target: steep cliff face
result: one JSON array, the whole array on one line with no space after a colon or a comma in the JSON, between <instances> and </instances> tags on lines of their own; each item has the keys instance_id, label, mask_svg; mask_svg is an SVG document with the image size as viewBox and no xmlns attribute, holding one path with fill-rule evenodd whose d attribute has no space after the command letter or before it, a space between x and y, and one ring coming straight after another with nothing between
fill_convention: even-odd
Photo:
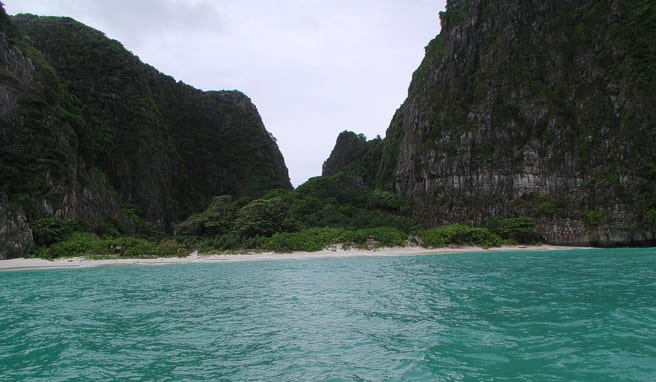
<instances>
[{"instance_id":1,"label":"steep cliff face","mask_svg":"<svg viewBox=\"0 0 656 382\"><path fill-rule=\"evenodd\" d=\"M379 166L383 147L383 140L379 137L368 141L365 136L348 131L344 131L338 135L334 148L329 157L324 163L322 169L322 176L330 176L335 175L340 172L348 173L362 178L363 182L370 186L375 185L375 174Z\"/></svg>"},{"instance_id":2,"label":"steep cliff face","mask_svg":"<svg viewBox=\"0 0 656 382\"><path fill-rule=\"evenodd\" d=\"M93 132L82 145L91 148L93 164L103 169L122 201L140 206L145 217L165 227L195 211L204 207L212 196L222 194L257 196L273 188L291 188L286 166L275 142L264 127L256 109L248 97L237 91L203 92L179 82L142 63L115 41L109 40L102 34L71 19L20 15L15 18L21 28L66 85L71 94L85 103L80 111L88 130Z\"/></svg>"},{"instance_id":3,"label":"steep cliff face","mask_svg":"<svg viewBox=\"0 0 656 382\"><path fill-rule=\"evenodd\" d=\"M3 233L0 237L0 258L23 255L33 241L28 219L42 217L85 220L92 224L100 224L108 219L122 220L129 225L128 219L120 212L120 202L99 172L89 167L80 155L79 149L80 145L76 129L81 121L69 110L76 110L80 103L68 94L56 74L39 53L25 41L15 23L2 11L0 17L0 138L0 193L2 200L1 209Z\"/></svg>"},{"instance_id":4,"label":"steep cliff face","mask_svg":"<svg viewBox=\"0 0 656 382\"><path fill-rule=\"evenodd\" d=\"M377 172L378 184L414 198L416 202L416 215L426 226L457 222L476 224L491 216L529 216L536 219L546 240L554 243L611 245L653 243L656 208L656 47L656 6L652 1L630 0L587 1L523 0L450 0L441 16L442 31L426 48L426 56L413 76L407 99L397 112L387 132L380 166Z\"/></svg>"},{"instance_id":5,"label":"steep cliff face","mask_svg":"<svg viewBox=\"0 0 656 382\"><path fill-rule=\"evenodd\" d=\"M6 195L0 192L0 260L12 257L19 257L25 255L25 249L32 245L34 241L32 231L23 212L14 205L10 203Z\"/></svg>"},{"instance_id":6,"label":"steep cliff face","mask_svg":"<svg viewBox=\"0 0 656 382\"><path fill-rule=\"evenodd\" d=\"M0 192L8 198L2 212L8 216L23 214L27 221L40 218L79 219L95 227L113 219L131 231L132 222L122 211L122 206L133 205L142 217L165 229L172 229L172 223L202 209L213 196L220 194L258 196L273 188L291 188L286 167L273 137L266 131L255 107L247 96L237 91L202 92L162 74L125 50L118 42L107 39L102 33L69 19L20 15L12 19L0 8L0 157ZM24 225L24 237L28 236L29 225Z\"/></svg>"}]
</instances>

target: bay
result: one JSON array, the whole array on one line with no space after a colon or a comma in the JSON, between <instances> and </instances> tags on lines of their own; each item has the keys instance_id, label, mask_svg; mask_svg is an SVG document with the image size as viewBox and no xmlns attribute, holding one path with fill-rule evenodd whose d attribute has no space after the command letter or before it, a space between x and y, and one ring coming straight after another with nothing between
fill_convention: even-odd
<instances>
[{"instance_id":1,"label":"bay","mask_svg":"<svg viewBox=\"0 0 656 382\"><path fill-rule=\"evenodd\" d=\"M271 381L276 380L351 381L407 380L414 381L504 380L521 381L652 381L656 379L656 248L521 252L490 252L441 255L271 261L0 272L0 380L64 381L69 380L223 380Z\"/></svg>"}]
</instances>

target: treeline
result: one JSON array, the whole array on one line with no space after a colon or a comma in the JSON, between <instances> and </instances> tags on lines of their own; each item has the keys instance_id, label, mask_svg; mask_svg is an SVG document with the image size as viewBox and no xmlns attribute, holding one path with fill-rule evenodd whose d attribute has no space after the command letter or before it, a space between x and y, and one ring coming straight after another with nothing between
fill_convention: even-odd
<instances>
[{"instance_id":1,"label":"treeline","mask_svg":"<svg viewBox=\"0 0 656 382\"><path fill-rule=\"evenodd\" d=\"M241 198L233 202L229 196L216 196L206 210L194 215L176 227L176 238L186 245L214 250L262 249L267 250L319 250L327 245L337 243L350 243L361 244L371 235L376 235L390 245L399 245L404 240L396 237L418 230L418 226L411 216L412 210L411 201L389 192L371 188L365 185L361 178L343 173L330 176L313 178L294 190L273 190L260 199ZM389 238L391 231L396 232L393 239Z\"/></svg>"},{"instance_id":2,"label":"treeline","mask_svg":"<svg viewBox=\"0 0 656 382\"><path fill-rule=\"evenodd\" d=\"M153 225L139 219L133 206L125 206L126 210L138 224L139 237L126 237L127 228L116 222L107 224L100 230L91 231L84 222L44 219L33 224L36 246L31 250L32 255L49 258L85 255L138 257L149 256L172 256L185 255L194 248L206 254L227 251L256 250L281 252L298 251L316 251L333 246L346 248L401 247L409 245L431 248L453 245L469 245L489 248L506 244L539 242L541 238L535 232L535 225L529 218L497 218L489 220L481 227L471 227L457 224L423 230L412 218L412 204L410 199L364 185L361 178L343 173L335 175L313 178L295 190L275 190L258 199L245 197L234 200L229 196L216 196L203 212L193 215L178 225L173 236L158 232Z\"/></svg>"}]
</instances>

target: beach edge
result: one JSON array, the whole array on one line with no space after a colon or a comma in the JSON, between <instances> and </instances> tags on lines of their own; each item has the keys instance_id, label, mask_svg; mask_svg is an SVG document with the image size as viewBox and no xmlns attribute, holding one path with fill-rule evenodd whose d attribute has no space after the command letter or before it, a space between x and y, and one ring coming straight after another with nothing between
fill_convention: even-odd
<instances>
[{"instance_id":1,"label":"beach edge","mask_svg":"<svg viewBox=\"0 0 656 382\"><path fill-rule=\"evenodd\" d=\"M90 268L108 266L149 265L159 265L234 262L284 260L300 260L326 258L381 257L432 255L441 255L474 252L539 251L590 249L585 247L546 245L514 245L488 248L465 246L438 248L408 247L379 248L370 250L362 249L326 249L314 252L292 252L288 253L258 252L201 254L195 251L184 257L130 258L104 259L95 259L91 256L76 257L51 260L36 258L20 258L0 260L0 271Z\"/></svg>"}]
</instances>

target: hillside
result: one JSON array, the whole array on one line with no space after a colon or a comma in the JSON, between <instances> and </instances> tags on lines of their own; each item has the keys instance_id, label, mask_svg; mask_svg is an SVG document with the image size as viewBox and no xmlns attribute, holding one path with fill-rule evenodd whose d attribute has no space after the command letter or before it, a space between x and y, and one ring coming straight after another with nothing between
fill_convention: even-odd
<instances>
[{"instance_id":1,"label":"hillside","mask_svg":"<svg viewBox=\"0 0 656 382\"><path fill-rule=\"evenodd\" d=\"M416 219L426 226L459 223L477 226L494 217L530 217L536 221L541 235L550 243L611 246L654 244L656 224L656 49L656 4L645 0L580 1L450 0L441 16L442 32L427 45L425 57L413 77L406 100L396 113L385 135L377 169L363 176L374 180L376 185L414 199ZM364 167L355 163L330 168L332 172ZM336 147L333 152L348 158L347 150ZM326 163L337 163L332 155Z\"/></svg>"},{"instance_id":2,"label":"hillside","mask_svg":"<svg viewBox=\"0 0 656 382\"><path fill-rule=\"evenodd\" d=\"M151 223L160 230L172 231L173 224L204 208L215 195L258 197L273 189L291 189L286 167L275 140L265 128L255 107L247 96L237 91L200 91L159 72L130 53L118 42L107 38L100 32L68 18L21 15L11 18L1 9L0 14L0 181L0 257L23 255L33 242L31 225L44 219L75 220L93 230L111 229L130 234Z\"/></svg>"},{"instance_id":3,"label":"hillside","mask_svg":"<svg viewBox=\"0 0 656 382\"><path fill-rule=\"evenodd\" d=\"M324 163L322 167L322 176L330 176L335 175L341 172L345 172L362 178L365 183L370 186L375 185L375 174L380 164L383 147L383 140L379 137L369 140L362 134L357 135L349 131L343 131L339 135L336 141L334 148L329 157Z\"/></svg>"}]
</instances>

